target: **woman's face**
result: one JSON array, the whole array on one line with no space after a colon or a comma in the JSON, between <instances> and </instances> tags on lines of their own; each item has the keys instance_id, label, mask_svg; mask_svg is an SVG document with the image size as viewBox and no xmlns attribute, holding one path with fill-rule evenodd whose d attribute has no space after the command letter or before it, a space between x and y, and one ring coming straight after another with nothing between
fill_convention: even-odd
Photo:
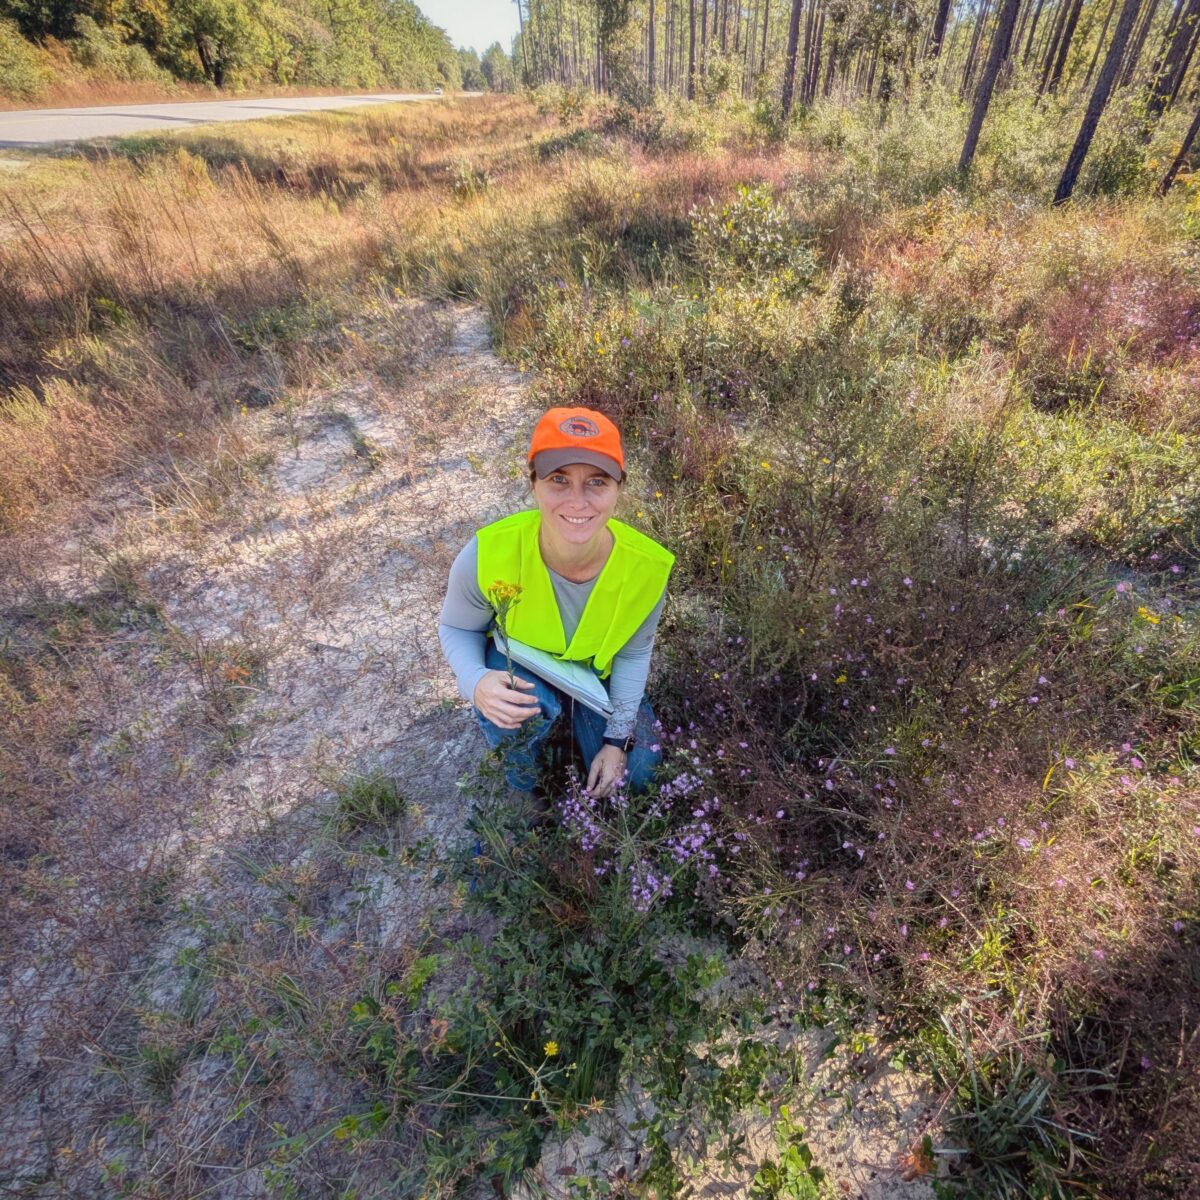
<instances>
[{"instance_id":1,"label":"woman's face","mask_svg":"<svg viewBox=\"0 0 1200 1200\"><path fill-rule=\"evenodd\" d=\"M543 518L543 528L548 528L565 543L578 546L586 544L599 535L612 515L622 486L602 469L586 464L569 464L533 481L533 493Z\"/></svg>"}]
</instances>

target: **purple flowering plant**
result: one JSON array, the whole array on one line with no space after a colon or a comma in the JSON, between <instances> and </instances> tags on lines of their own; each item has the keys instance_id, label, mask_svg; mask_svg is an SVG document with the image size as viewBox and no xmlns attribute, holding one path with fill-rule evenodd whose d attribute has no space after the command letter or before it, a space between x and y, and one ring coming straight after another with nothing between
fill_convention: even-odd
<instances>
[{"instance_id":1,"label":"purple flowering plant","mask_svg":"<svg viewBox=\"0 0 1200 1200\"><path fill-rule=\"evenodd\" d=\"M562 832L579 851L595 880L618 880L634 912L643 916L675 894L686 878L713 878L719 875L718 857L722 841L716 829L722 803L702 774L688 767L685 750L678 755L674 775L659 783L645 796L632 795L622 782L609 798L596 798L584 787L578 773L572 772L557 806Z\"/></svg>"}]
</instances>

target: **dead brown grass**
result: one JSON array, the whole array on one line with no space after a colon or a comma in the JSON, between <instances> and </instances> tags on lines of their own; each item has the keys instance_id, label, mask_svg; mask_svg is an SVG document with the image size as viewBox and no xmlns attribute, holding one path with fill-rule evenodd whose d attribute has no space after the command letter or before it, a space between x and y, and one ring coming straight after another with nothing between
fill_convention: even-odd
<instances>
[{"instance_id":1,"label":"dead brown grass","mask_svg":"<svg viewBox=\"0 0 1200 1200\"><path fill-rule=\"evenodd\" d=\"M197 432L238 407L246 378L263 377L273 392L310 381L333 359L357 352L341 318L354 306L347 297L404 253L396 232L430 215L453 183L464 143L473 146L474 169L501 175L527 152L518 125L530 112L511 100L492 105L331 115L229 133L219 129L189 137L135 141L127 155L105 154L64 176L57 164L36 164L10 185L2 201L11 234L0 243L0 268L7 285L0 295L0 386L7 389L0 421L0 529L11 533L39 519L59 497L86 497L102 479L151 462L165 463Z\"/></svg>"}]
</instances>

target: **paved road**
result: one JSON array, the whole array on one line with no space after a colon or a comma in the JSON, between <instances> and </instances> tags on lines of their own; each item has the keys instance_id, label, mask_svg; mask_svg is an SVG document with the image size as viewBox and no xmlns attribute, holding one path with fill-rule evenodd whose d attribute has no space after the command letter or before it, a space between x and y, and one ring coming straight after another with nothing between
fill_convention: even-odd
<instances>
[{"instance_id":1,"label":"paved road","mask_svg":"<svg viewBox=\"0 0 1200 1200\"><path fill-rule=\"evenodd\" d=\"M160 129L182 129L205 123L248 120L370 105L434 99L434 94L375 94L351 96L260 98L239 100L152 104L132 104L89 108L0 111L0 148L27 148Z\"/></svg>"}]
</instances>

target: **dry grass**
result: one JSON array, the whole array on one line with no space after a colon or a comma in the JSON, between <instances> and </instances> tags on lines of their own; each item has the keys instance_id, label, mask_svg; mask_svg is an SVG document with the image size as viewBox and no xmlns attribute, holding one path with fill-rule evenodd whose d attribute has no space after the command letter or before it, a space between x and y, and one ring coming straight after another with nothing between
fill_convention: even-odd
<instances>
[{"instance_id":1,"label":"dry grass","mask_svg":"<svg viewBox=\"0 0 1200 1200\"><path fill-rule=\"evenodd\" d=\"M219 129L177 139L131 139L126 154L102 156L82 168L36 163L9 186L4 199L10 234L0 245L0 268L8 282L0 301L0 380L9 388L0 435L0 526L13 533L60 496L85 497L111 471L168 462L177 445L238 407L247 378L274 391L310 386L330 364L357 351L342 319L356 309L351 294L403 252L400 231L427 218L458 165L463 140L479 139L478 168L501 175L528 153L517 129L520 106L499 104L479 114L449 106L422 113L379 113L302 118L228 135Z\"/></svg>"}]
</instances>

